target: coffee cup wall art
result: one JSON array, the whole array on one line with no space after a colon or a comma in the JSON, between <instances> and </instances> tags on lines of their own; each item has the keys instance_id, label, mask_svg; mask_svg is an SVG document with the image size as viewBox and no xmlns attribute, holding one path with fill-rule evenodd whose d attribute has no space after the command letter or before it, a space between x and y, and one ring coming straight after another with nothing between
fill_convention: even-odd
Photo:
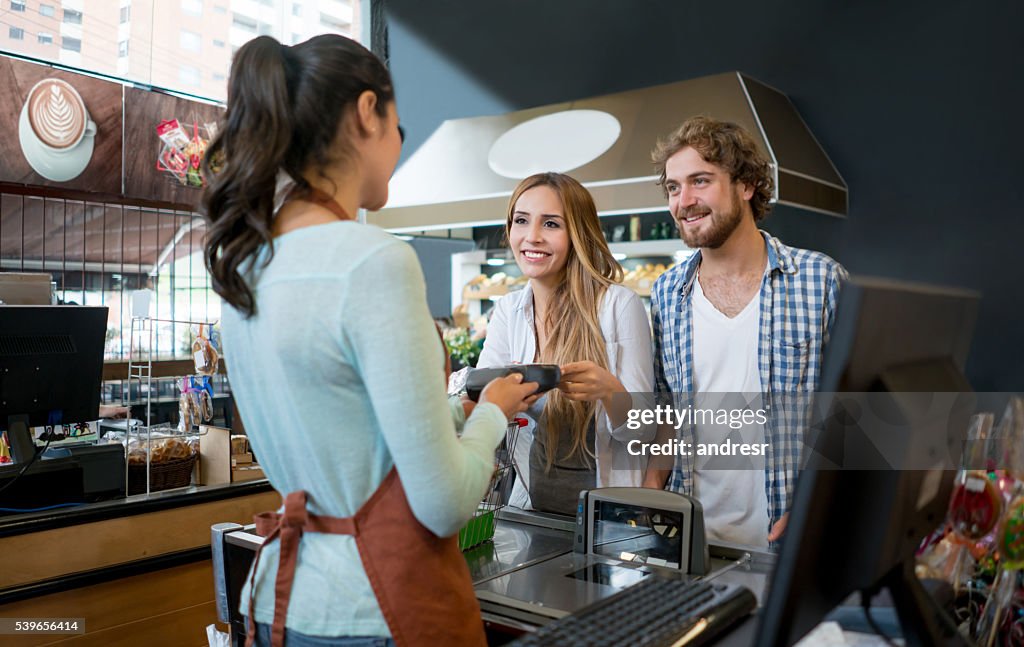
<instances>
[{"instance_id":1,"label":"coffee cup wall art","mask_svg":"<svg viewBox=\"0 0 1024 647\"><path fill-rule=\"evenodd\" d=\"M0 94L0 182L60 187L118 195L122 190L122 88L120 84L24 61L0 57L0 87L12 90Z\"/></svg>"}]
</instances>

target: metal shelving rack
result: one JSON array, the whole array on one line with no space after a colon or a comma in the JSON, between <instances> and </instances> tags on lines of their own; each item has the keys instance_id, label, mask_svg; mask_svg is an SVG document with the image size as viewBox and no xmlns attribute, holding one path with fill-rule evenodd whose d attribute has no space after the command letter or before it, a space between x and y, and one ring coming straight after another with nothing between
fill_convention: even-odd
<instances>
[{"instance_id":1,"label":"metal shelving rack","mask_svg":"<svg viewBox=\"0 0 1024 647\"><path fill-rule=\"evenodd\" d=\"M146 456L146 495L150 494L151 446L153 425L151 425L153 388L152 377L154 332L156 324L166 324L177 325L213 327L218 322L205 322L185 320L153 318L146 316L137 316L133 315L131 322L127 388L122 391L122 404L130 406L133 380L137 380L137 393L144 396L146 410L143 428L139 428L136 433L141 442L143 432L145 436ZM126 461L132 432L130 425L126 425L125 440ZM126 478L126 493L128 486L128 471L126 462L125 478ZM145 391L143 391L143 381L145 381Z\"/></svg>"}]
</instances>

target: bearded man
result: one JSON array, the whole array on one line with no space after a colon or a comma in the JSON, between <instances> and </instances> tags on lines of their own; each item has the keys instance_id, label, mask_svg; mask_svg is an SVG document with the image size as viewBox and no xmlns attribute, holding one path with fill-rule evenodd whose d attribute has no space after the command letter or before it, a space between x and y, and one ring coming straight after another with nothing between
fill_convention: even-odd
<instances>
[{"instance_id":1,"label":"bearded man","mask_svg":"<svg viewBox=\"0 0 1024 647\"><path fill-rule=\"evenodd\" d=\"M800 403L819 386L823 346L828 341L840 284L847 274L840 264L822 253L789 247L757 227L769 212L773 186L772 169L750 135L736 124L695 116L658 144L651 155L682 240L697 252L661 276L651 290L656 390L679 401L704 398L703 402L771 412L763 424L744 425L742 430L714 424L685 424L673 432L690 447L730 441L769 445L761 460L743 459L742 463L702 460L699 456L677 455L671 464L650 464L644 481L647 487L664 488L695 496L703 505L710 540L764 547L782 537L799 465L805 419L784 402L791 395Z\"/></svg>"}]
</instances>

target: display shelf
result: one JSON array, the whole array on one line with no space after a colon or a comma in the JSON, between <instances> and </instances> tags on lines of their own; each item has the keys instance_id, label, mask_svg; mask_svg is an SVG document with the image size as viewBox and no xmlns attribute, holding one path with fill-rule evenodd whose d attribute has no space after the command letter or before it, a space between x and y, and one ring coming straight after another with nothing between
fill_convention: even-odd
<instances>
[{"instance_id":1,"label":"display shelf","mask_svg":"<svg viewBox=\"0 0 1024 647\"><path fill-rule=\"evenodd\" d=\"M484 312L483 302L496 300L512 291L523 288L521 283L471 284L498 254L507 255L508 250L477 250L452 255L452 304L465 304L470 321L477 319ZM618 242L609 243L609 248L620 262L628 264L629 259L656 260L667 267L684 259L693 252L679 239ZM656 275L624 280L623 285L632 289L643 298L649 298ZM516 267L514 261L506 260L504 265L494 267L511 269ZM631 274L628 268L626 274Z\"/></svg>"},{"instance_id":2,"label":"display shelf","mask_svg":"<svg viewBox=\"0 0 1024 647\"><path fill-rule=\"evenodd\" d=\"M124 393L122 404L129 406L133 404L145 404L145 424L132 431L130 426L126 427L125 441L126 461L133 433L140 442L144 439L146 451L145 482L145 493L150 494L153 465L151 454L154 431L161 434L168 433L177 435L177 431L172 425L152 425L154 344L155 324L161 323L175 325L204 326L211 330L216 322L164 319L148 317L149 297L142 291L133 294L130 345L128 367L128 387ZM136 394L145 394L138 402L129 400L132 391L131 384L133 380L137 380ZM130 466L126 464L126 488L129 487L128 479ZM191 430L182 430L181 435L193 435Z\"/></svg>"},{"instance_id":3,"label":"display shelf","mask_svg":"<svg viewBox=\"0 0 1024 647\"><path fill-rule=\"evenodd\" d=\"M672 257L678 252L693 253L680 239L649 240L609 243L609 248L613 254L624 254L628 257Z\"/></svg>"}]
</instances>

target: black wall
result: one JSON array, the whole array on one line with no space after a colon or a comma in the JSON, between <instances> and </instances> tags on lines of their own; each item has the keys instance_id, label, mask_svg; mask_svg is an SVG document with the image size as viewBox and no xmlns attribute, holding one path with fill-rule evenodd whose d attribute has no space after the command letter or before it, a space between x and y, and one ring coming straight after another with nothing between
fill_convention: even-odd
<instances>
[{"instance_id":1,"label":"black wall","mask_svg":"<svg viewBox=\"0 0 1024 647\"><path fill-rule=\"evenodd\" d=\"M422 267L427 288L427 297L428 305L432 317L437 318L450 317L452 312L451 293L452 282L451 261L452 254L470 251L476 247L472 240L420 237L415 237L409 242L416 253Z\"/></svg>"},{"instance_id":2,"label":"black wall","mask_svg":"<svg viewBox=\"0 0 1024 647\"><path fill-rule=\"evenodd\" d=\"M852 272L967 287L982 292L983 301L967 375L977 390L1024 390L1024 214L1022 210L1024 159L1024 36L1024 3L1014 0L996 2L804 0L718 2L595 0L440 1L386 0L391 68L395 77L401 118L409 134L407 155L445 119L491 114L739 69L787 93L850 187L850 216L846 220L779 207L763 226L790 244L822 250L838 259Z\"/></svg>"}]
</instances>

